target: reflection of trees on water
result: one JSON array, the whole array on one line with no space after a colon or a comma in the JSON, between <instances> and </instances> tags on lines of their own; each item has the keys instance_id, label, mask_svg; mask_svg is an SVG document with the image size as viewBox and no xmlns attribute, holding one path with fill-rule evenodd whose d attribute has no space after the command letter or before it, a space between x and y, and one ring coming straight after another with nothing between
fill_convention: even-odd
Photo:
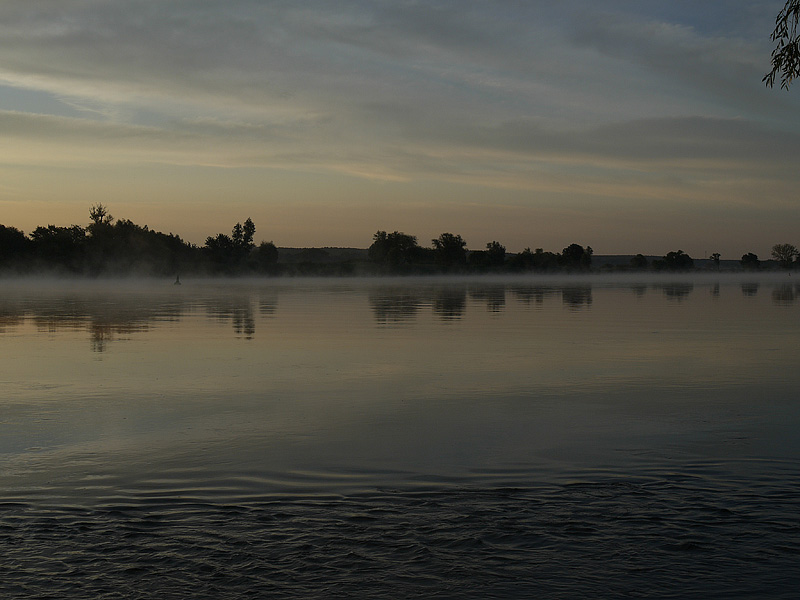
<instances>
[{"instance_id":1,"label":"reflection of trees on water","mask_svg":"<svg viewBox=\"0 0 800 600\"><path fill-rule=\"evenodd\" d=\"M484 303L491 312L503 312L506 308L509 291L514 300L525 305L543 305L547 299L556 300L560 297L562 305L573 311L590 308L594 303L593 286L587 282L576 285L539 285L492 283L482 285L472 282L461 285L455 284L420 286L416 285L383 287L369 290L369 302L376 321L381 324L401 323L413 321L424 306L430 305L434 313L444 320L459 319L465 314L468 300L475 303ZM635 284L621 285L618 289L630 289L637 298L643 298L649 290L659 290L668 301L683 301L695 290L695 284L690 282ZM800 299L800 293L792 287L776 293L781 302L791 302L795 294ZM722 283L713 283L708 288L711 295L718 298L722 292ZM759 284L742 284L743 294L755 294Z\"/></svg>"},{"instance_id":2,"label":"reflection of trees on water","mask_svg":"<svg viewBox=\"0 0 800 600\"><path fill-rule=\"evenodd\" d=\"M9 329L13 329L19 326L24 322L24 318L20 315L8 314L0 313L0 334L5 333Z\"/></svg>"},{"instance_id":3,"label":"reflection of trees on water","mask_svg":"<svg viewBox=\"0 0 800 600\"><path fill-rule=\"evenodd\" d=\"M463 315L466 307L467 297L466 287L448 287L437 290L433 299L433 307L434 313L444 320L455 320L460 319Z\"/></svg>"},{"instance_id":4,"label":"reflection of trees on water","mask_svg":"<svg viewBox=\"0 0 800 600\"><path fill-rule=\"evenodd\" d=\"M591 306L593 300L592 295L592 287L587 285L583 286L567 287L562 288L562 303L571 309L576 310L585 307Z\"/></svg>"},{"instance_id":5,"label":"reflection of trees on water","mask_svg":"<svg viewBox=\"0 0 800 600\"><path fill-rule=\"evenodd\" d=\"M467 300L467 285L461 286L448 285L440 287L435 286L415 287L389 287L370 290L369 295L369 302L375 319L380 325L407 323L415 319L420 309L425 305L431 306L434 313L444 320L453 320L461 318L465 312Z\"/></svg>"},{"instance_id":6,"label":"reflection of trees on water","mask_svg":"<svg viewBox=\"0 0 800 600\"><path fill-rule=\"evenodd\" d=\"M5 333L8 329L13 329L22 325L25 319L25 308L23 303L17 300L8 298L10 299L0 300L0 334Z\"/></svg>"},{"instance_id":7,"label":"reflection of trees on water","mask_svg":"<svg viewBox=\"0 0 800 600\"><path fill-rule=\"evenodd\" d=\"M418 295L410 293L406 288L401 289L393 289L371 290L369 296L369 302L375 318L381 324L404 323L413 320L422 304L422 298Z\"/></svg>"},{"instance_id":8,"label":"reflection of trees on water","mask_svg":"<svg viewBox=\"0 0 800 600\"><path fill-rule=\"evenodd\" d=\"M253 339L256 329L255 316L251 299L249 296L233 296L229 297L216 297L207 301L206 310L208 315L218 321L231 321L236 335L248 340Z\"/></svg>"},{"instance_id":9,"label":"reflection of trees on water","mask_svg":"<svg viewBox=\"0 0 800 600\"><path fill-rule=\"evenodd\" d=\"M120 340L134 333L148 330L149 327L145 324L124 324L102 323L91 322L88 326L91 341L92 351L100 353L106 351L109 342Z\"/></svg>"},{"instance_id":10,"label":"reflection of trees on water","mask_svg":"<svg viewBox=\"0 0 800 600\"><path fill-rule=\"evenodd\" d=\"M790 305L795 303L800 297L800 284L784 284L775 287L772 293L772 300L775 305Z\"/></svg>"},{"instance_id":11,"label":"reflection of trees on water","mask_svg":"<svg viewBox=\"0 0 800 600\"><path fill-rule=\"evenodd\" d=\"M229 296L196 297L181 293L171 294L151 293L78 292L60 295L51 292L39 294L35 292L11 293L0 298L0 334L6 329L20 326L29 320L40 332L55 333L66 331L88 331L93 352L105 352L111 343L148 330L159 323L181 320L185 314L204 307L209 316L219 321L230 321L236 335L245 339L252 339L256 330L255 306L261 316L270 316L276 312L277 302L275 295L261 296L252 301L252 295L240 294Z\"/></svg>"},{"instance_id":12,"label":"reflection of trees on water","mask_svg":"<svg viewBox=\"0 0 800 600\"><path fill-rule=\"evenodd\" d=\"M557 289L552 287L532 286L511 286L510 288L512 295L525 304L530 305L533 301L538 305L542 305L544 301L545 297L551 296L555 294Z\"/></svg>"},{"instance_id":13,"label":"reflection of trees on water","mask_svg":"<svg viewBox=\"0 0 800 600\"><path fill-rule=\"evenodd\" d=\"M57 333L61 331L89 331L92 349L96 352L104 352L107 348L108 343L148 329L149 323L157 319L176 318L180 315L181 307L173 305L169 308L162 306L154 306L146 302L141 302L138 297L108 296L97 298L73 296L69 297L50 297L45 296L38 298L28 298L22 308L21 319L29 318L38 330L49 333Z\"/></svg>"},{"instance_id":14,"label":"reflection of trees on water","mask_svg":"<svg viewBox=\"0 0 800 600\"><path fill-rule=\"evenodd\" d=\"M249 340L254 339L256 328L256 309L260 316L271 317L276 313L278 304L277 295L273 292L256 295L239 292L231 295L217 296L206 298L201 302L205 305L207 314L212 318L220 322L230 321L237 337Z\"/></svg>"},{"instance_id":15,"label":"reflection of trees on water","mask_svg":"<svg viewBox=\"0 0 800 600\"><path fill-rule=\"evenodd\" d=\"M488 310L491 312L500 312L504 309L506 302L506 285L492 285L488 286L473 287L469 294L471 299L485 302Z\"/></svg>"},{"instance_id":16,"label":"reflection of trees on water","mask_svg":"<svg viewBox=\"0 0 800 600\"><path fill-rule=\"evenodd\" d=\"M752 297L757 295L759 288L759 283L743 283L741 286L741 290L743 295L748 297Z\"/></svg>"},{"instance_id":17,"label":"reflection of trees on water","mask_svg":"<svg viewBox=\"0 0 800 600\"><path fill-rule=\"evenodd\" d=\"M259 313L263 316L272 316L276 313L277 307L277 298L273 297L265 298L261 297L258 301Z\"/></svg>"},{"instance_id":18,"label":"reflection of trees on water","mask_svg":"<svg viewBox=\"0 0 800 600\"><path fill-rule=\"evenodd\" d=\"M694 289L694 284L690 283L677 283L673 284L669 284L660 286L665 296L669 299L680 301L684 300Z\"/></svg>"}]
</instances>

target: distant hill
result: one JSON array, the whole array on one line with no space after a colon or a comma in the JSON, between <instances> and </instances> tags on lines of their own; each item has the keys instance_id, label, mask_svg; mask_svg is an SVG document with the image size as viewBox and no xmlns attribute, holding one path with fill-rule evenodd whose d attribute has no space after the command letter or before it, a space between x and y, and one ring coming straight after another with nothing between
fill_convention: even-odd
<instances>
[{"instance_id":1,"label":"distant hill","mask_svg":"<svg viewBox=\"0 0 800 600\"><path fill-rule=\"evenodd\" d=\"M278 262L288 264L308 262L319 263L332 263L352 261L361 261L368 260L368 250L357 248L326 247L318 248L292 248L278 247L279 257Z\"/></svg>"},{"instance_id":2,"label":"distant hill","mask_svg":"<svg viewBox=\"0 0 800 600\"><path fill-rule=\"evenodd\" d=\"M364 248L336 247L305 248L285 247L279 247L279 263L286 264L312 263L323 264L350 262L369 261L368 249ZM602 255L594 254L592 258L592 265L593 269L629 267L634 255ZM702 258L693 258L695 269L710 270L714 268L713 260ZM741 267L738 259L722 259L719 266L721 270L737 270ZM644 255L649 264L657 260L664 259L661 255Z\"/></svg>"}]
</instances>

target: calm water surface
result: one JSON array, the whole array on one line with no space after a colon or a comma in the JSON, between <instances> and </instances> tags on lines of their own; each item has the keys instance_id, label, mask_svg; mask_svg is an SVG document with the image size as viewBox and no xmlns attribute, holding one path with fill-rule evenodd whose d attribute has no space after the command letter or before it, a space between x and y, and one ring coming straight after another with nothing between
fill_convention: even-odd
<instances>
[{"instance_id":1,"label":"calm water surface","mask_svg":"<svg viewBox=\"0 0 800 600\"><path fill-rule=\"evenodd\" d=\"M797 598L800 580L800 288L786 273L754 278L615 280L601 277L568 279L208 281L84 283L2 282L0 290L0 598L520 597Z\"/></svg>"}]
</instances>

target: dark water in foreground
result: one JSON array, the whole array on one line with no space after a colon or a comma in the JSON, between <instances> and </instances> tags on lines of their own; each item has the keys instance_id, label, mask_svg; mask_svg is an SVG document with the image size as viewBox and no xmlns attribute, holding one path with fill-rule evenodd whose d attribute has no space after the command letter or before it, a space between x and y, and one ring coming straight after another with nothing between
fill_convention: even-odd
<instances>
[{"instance_id":1,"label":"dark water in foreground","mask_svg":"<svg viewBox=\"0 0 800 600\"><path fill-rule=\"evenodd\" d=\"M200 502L189 498L124 498L98 507L66 506L48 508L22 503L0 504L4 557L0 573L4 597L73 598L410 597L520 597L797 598L799 485L767 478L757 482L720 481L714 473L689 472L664 473L649 480L607 478L544 488L465 487L461 489L418 491L385 490L339 497L279 497L238 504Z\"/></svg>"},{"instance_id":2,"label":"dark water in foreground","mask_svg":"<svg viewBox=\"0 0 800 600\"><path fill-rule=\"evenodd\" d=\"M179 289L126 284L110 289L7 285L0 294L0 552L0 598L219 598L276 597L797 598L800 587L800 318L800 289L776 278L757 281L650 282L498 280L451 282L321 282L213 284L189 281Z\"/></svg>"}]
</instances>

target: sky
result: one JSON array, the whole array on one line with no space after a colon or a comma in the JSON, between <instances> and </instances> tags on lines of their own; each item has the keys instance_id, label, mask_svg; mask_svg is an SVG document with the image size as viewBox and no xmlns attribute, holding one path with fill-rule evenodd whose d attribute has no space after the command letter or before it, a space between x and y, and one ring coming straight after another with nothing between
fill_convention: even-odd
<instances>
[{"instance_id":1,"label":"sky","mask_svg":"<svg viewBox=\"0 0 800 600\"><path fill-rule=\"evenodd\" d=\"M3 0L0 4L0 223L28 232L40 225L87 225L90 206L102 201L113 215L199 243L249 217L256 223L256 238L284 246L368 246L376 230L404 231L426 246L442 232L460 233L472 250L496 239L514 253L527 247L558 251L572 243L591 246L597 254L662 254L680 248L698 259L717 251L731 260L751 251L766 259L773 243L800 243L800 83L786 91L766 88L761 79L770 68L771 32L784 1L606 0L281 1L277 0Z\"/></svg>"}]
</instances>

